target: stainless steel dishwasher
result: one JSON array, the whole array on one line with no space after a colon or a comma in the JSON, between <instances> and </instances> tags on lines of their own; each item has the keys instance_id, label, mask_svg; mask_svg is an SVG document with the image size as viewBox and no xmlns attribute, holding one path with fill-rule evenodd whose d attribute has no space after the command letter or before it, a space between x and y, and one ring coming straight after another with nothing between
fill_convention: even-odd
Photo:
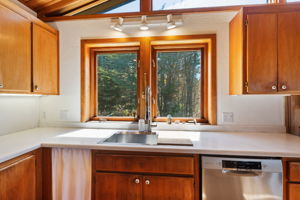
<instances>
[{"instance_id":1,"label":"stainless steel dishwasher","mask_svg":"<svg viewBox=\"0 0 300 200\"><path fill-rule=\"evenodd\" d=\"M205 200L283 200L282 172L282 163L280 159L266 159L238 158L216 157L202 157L202 199Z\"/></svg>"}]
</instances>

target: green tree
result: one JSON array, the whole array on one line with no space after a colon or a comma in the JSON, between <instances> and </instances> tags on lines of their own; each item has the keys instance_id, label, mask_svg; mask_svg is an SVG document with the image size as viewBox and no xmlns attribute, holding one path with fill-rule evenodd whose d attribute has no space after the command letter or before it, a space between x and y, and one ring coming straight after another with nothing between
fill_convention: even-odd
<instances>
[{"instance_id":1,"label":"green tree","mask_svg":"<svg viewBox=\"0 0 300 200\"><path fill-rule=\"evenodd\" d=\"M100 54L97 56L98 68L98 112L100 116L133 116L136 112L136 102L137 98L136 94L137 90L137 63L136 65L137 53L106 53L104 54Z\"/></svg>"}]
</instances>

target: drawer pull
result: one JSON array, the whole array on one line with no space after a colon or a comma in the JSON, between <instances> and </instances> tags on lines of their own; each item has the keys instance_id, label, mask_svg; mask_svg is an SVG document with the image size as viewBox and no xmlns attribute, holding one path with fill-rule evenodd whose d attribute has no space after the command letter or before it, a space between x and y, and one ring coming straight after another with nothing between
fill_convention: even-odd
<instances>
[{"instance_id":1,"label":"drawer pull","mask_svg":"<svg viewBox=\"0 0 300 200\"><path fill-rule=\"evenodd\" d=\"M4 88L4 84L2 83L0 83L0 88Z\"/></svg>"},{"instance_id":2,"label":"drawer pull","mask_svg":"<svg viewBox=\"0 0 300 200\"><path fill-rule=\"evenodd\" d=\"M146 180L145 183L147 185L151 184L150 183L150 180Z\"/></svg>"},{"instance_id":3,"label":"drawer pull","mask_svg":"<svg viewBox=\"0 0 300 200\"><path fill-rule=\"evenodd\" d=\"M286 85L282 85L282 89L285 90L287 89L287 86Z\"/></svg>"},{"instance_id":4,"label":"drawer pull","mask_svg":"<svg viewBox=\"0 0 300 200\"><path fill-rule=\"evenodd\" d=\"M133 181L137 184L141 183L139 182L141 181L137 178Z\"/></svg>"}]
</instances>

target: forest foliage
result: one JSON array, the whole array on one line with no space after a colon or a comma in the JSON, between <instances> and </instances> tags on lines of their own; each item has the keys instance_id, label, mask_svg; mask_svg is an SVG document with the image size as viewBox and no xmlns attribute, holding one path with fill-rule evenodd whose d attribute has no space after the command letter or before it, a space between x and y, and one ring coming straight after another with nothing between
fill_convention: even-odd
<instances>
[{"instance_id":1,"label":"forest foliage","mask_svg":"<svg viewBox=\"0 0 300 200\"><path fill-rule=\"evenodd\" d=\"M200 51L179 51L177 52L157 52L157 58L158 76L157 80L158 94L157 104L158 108L158 116L165 117L170 114L173 117L186 117L199 118L201 115L200 109L201 101L201 53ZM137 53L105 53L97 55L98 69L98 115L103 116L135 116L137 108Z\"/></svg>"}]
</instances>

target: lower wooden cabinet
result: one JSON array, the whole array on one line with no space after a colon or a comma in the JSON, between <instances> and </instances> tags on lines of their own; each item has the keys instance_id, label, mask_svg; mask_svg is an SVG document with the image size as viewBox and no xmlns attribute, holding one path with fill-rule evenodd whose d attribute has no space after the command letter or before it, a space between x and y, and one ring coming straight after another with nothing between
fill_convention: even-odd
<instances>
[{"instance_id":1,"label":"lower wooden cabinet","mask_svg":"<svg viewBox=\"0 0 300 200\"><path fill-rule=\"evenodd\" d=\"M104 200L140 200L142 191L141 184L141 177L137 175L126 174L110 173L96 173L95 199Z\"/></svg>"},{"instance_id":2,"label":"lower wooden cabinet","mask_svg":"<svg viewBox=\"0 0 300 200\"><path fill-rule=\"evenodd\" d=\"M289 183L288 186L288 199L291 200L299 200L300 198L300 183L298 184L293 183Z\"/></svg>"},{"instance_id":3,"label":"lower wooden cabinet","mask_svg":"<svg viewBox=\"0 0 300 200\"><path fill-rule=\"evenodd\" d=\"M283 161L284 173L283 177L284 183L283 181L284 191L284 200L300 200L300 158L284 158Z\"/></svg>"},{"instance_id":4,"label":"lower wooden cabinet","mask_svg":"<svg viewBox=\"0 0 300 200\"><path fill-rule=\"evenodd\" d=\"M191 155L153 154L146 155L130 153L106 153L94 151L92 160L93 172L93 199L98 200L195 200L199 198L199 179L198 156ZM157 163L159 165L153 165L153 163ZM192 162L192 170L190 167Z\"/></svg>"},{"instance_id":5,"label":"lower wooden cabinet","mask_svg":"<svg viewBox=\"0 0 300 200\"><path fill-rule=\"evenodd\" d=\"M42 199L41 192L41 178L39 161L40 155L40 151L35 151L24 155L6 162L0 164L0 200L31 200Z\"/></svg>"},{"instance_id":6,"label":"lower wooden cabinet","mask_svg":"<svg viewBox=\"0 0 300 200\"><path fill-rule=\"evenodd\" d=\"M194 200L194 182L195 182L194 178L188 177L182 177L160 176L144 176L143 179L143 200Z\"/></svg>"}]
</instances>

